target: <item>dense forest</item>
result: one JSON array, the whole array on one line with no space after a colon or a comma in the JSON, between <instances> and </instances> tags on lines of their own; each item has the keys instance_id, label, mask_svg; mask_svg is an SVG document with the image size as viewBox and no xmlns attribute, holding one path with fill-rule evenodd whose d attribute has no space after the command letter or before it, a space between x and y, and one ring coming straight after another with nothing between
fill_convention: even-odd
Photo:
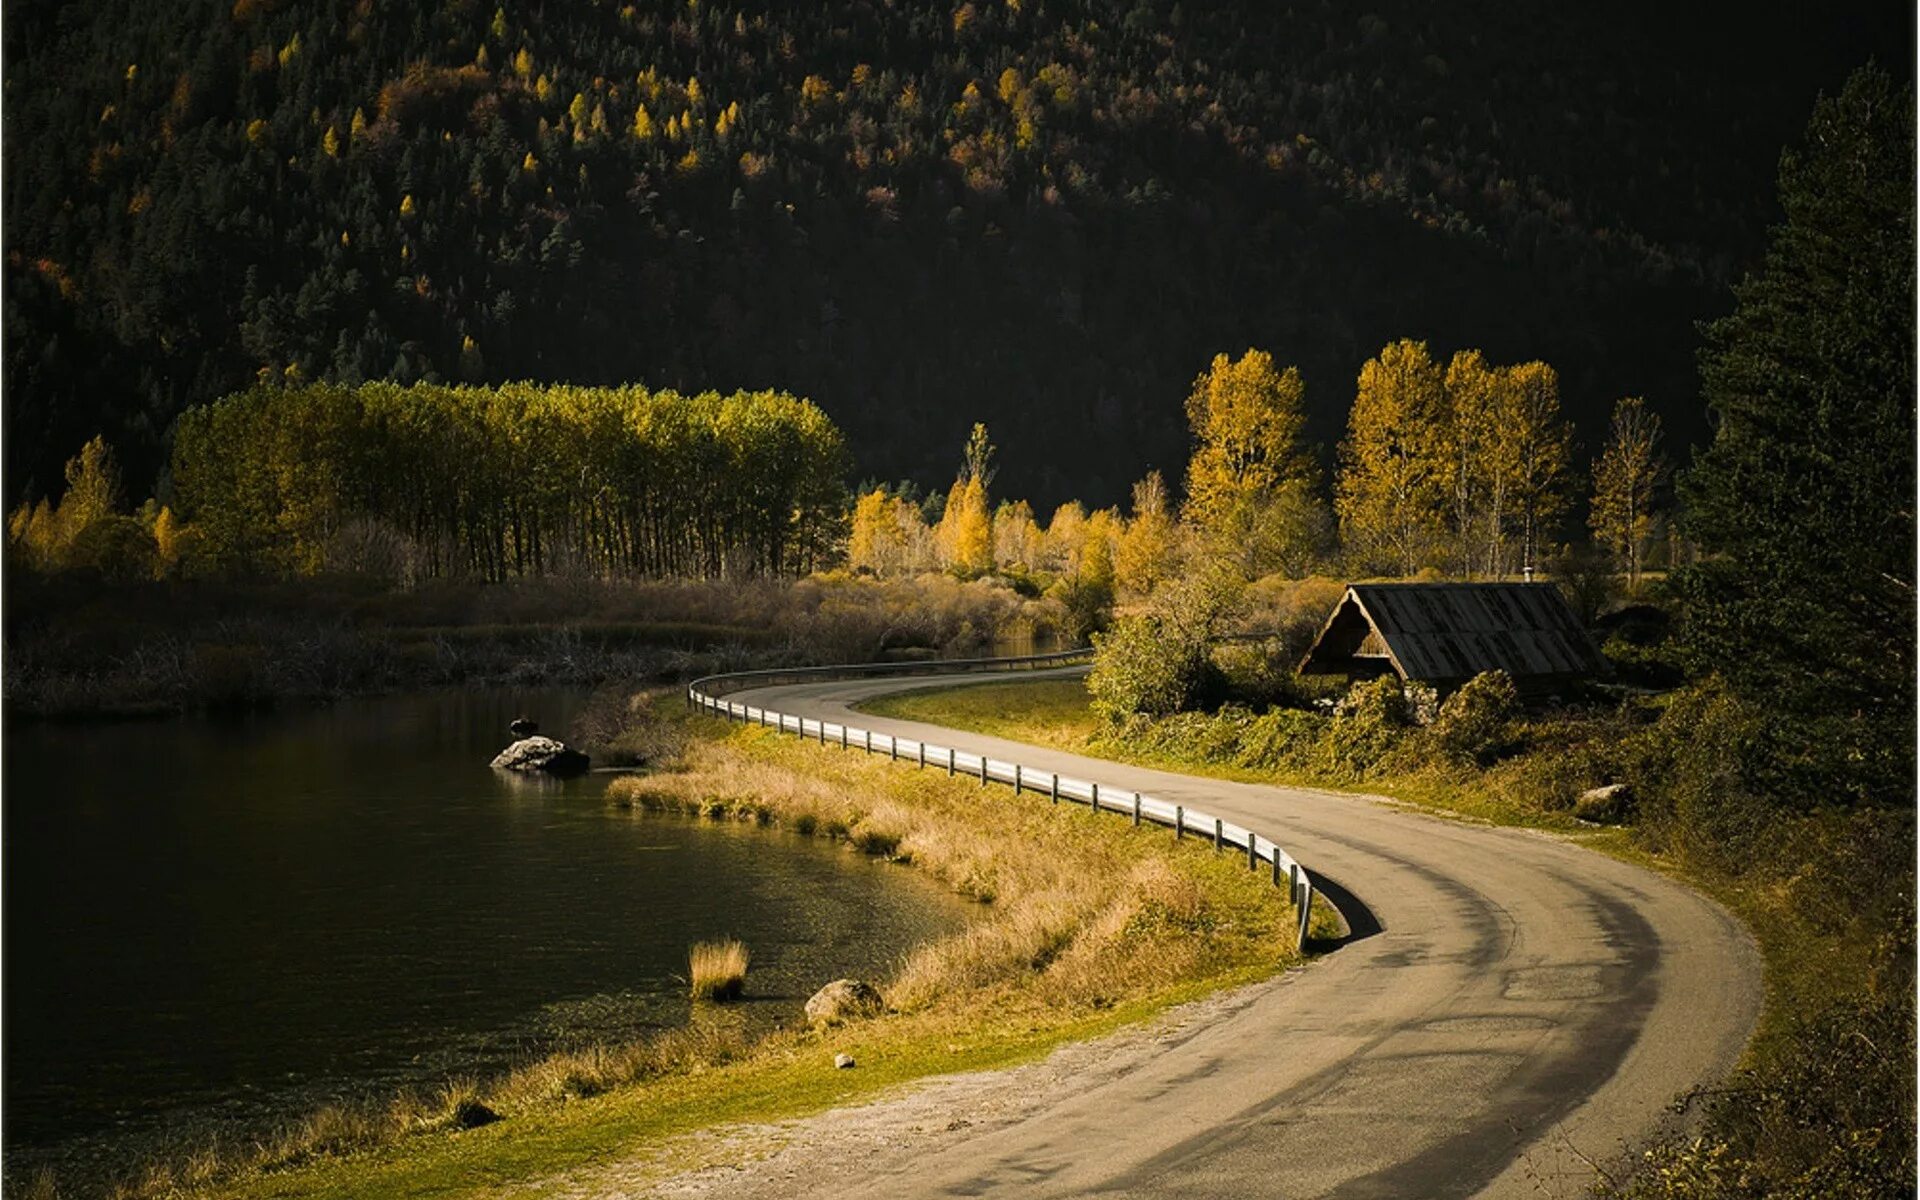
<instances>
[{"instance_id":1,"label":"dense forest","mask_svg":"<svg viewBox=\"0 0 1920 1200\"><path fill-rule=\"evenodd\" d=\"M1524 21L1492 4L1230 5L1201 0L870 0L793 7L710 0L645 4L392 6L197 0L158 8L121 1L88 5L21 2L5 9L7 503L58 495L61 465L98 433L119 451L131 494L168 493L172 429L182 411L257 384L541 381L683 390L784 388L816 400L848 436L860 474L943 488L969 422L993 425L1010 485L1045 507L1074 496L1112 504L1151 466L1173 474L1190 445L1176 401L1213 354L1261 345L1301 370L1311 440L1328 454L1340 436L1360 363L1391 338L1415 336L1443 357L1471 342L1499 360L1554 362L1578 442L1597 448L1616 397L1642 394L1678 444L1699 440L1694 321L1726 311L1726 288L1759 253L1775 153L1816 93L1882 45L1902 46L1908 14L1881 4L1854 22L1780 3L1747 10L1738 30L1669 6L1540 9Z\"/></svg>"}]
</instances>

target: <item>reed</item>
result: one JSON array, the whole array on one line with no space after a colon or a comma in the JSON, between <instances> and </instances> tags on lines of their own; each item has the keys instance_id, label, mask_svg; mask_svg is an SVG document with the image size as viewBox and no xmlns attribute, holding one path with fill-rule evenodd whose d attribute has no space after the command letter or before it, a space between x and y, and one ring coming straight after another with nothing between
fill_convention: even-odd
<instances>
[{"instance_id":1,"label":"reed","mask_svg":"<svg viewBox=\"0 0 1920 1200\"><path fill-rule=\"evenodd\" d=\"M750 957L749 949L737 939L726 939L716 942L700 942L691 946L689 958L692 996L697 1000L727 1002L739 999L743 993Z\"/></svg>"}]
</instances>

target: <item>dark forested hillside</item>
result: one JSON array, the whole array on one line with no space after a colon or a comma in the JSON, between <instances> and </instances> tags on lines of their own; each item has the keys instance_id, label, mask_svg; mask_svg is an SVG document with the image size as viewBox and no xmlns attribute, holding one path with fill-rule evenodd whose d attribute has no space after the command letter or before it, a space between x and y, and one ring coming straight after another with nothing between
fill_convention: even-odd
<instances>
[{"instance_id":1,"label":"dark forested hillside","mask_svg":"<svg viewBox=\"0 0 1920 1200\"><path fill-rule=\"evenodd\" d=\"M1012 493L1109 502L1149 466L1177 467L1188 445L1180 399L1213 352L1259 346L1302 368L1313 435L1337 437L1362 359L1402 335L1557 365L1571 416L1592 444L1615 397L1643 393L1681 439L1698 437L1693 321L1727 310L1727 286L1758 253L1777 150L1813 98L1874 51L1905 61L1907 15L1893 4L1811 22L1793 4L1750 6L1736 32L1667 4L1626 20L1616 6L1378 3L1225 4L1209 0L856 0L773 6L729 0L513 5L467 0L428 5L106 1L5 7L5 375L8 503L57 488L59 465L97 432L117 445L136 492L155 478L180 411L263 380L535 380L698 389L781 388L815 399L846 430L861 473L944 484L968 423L992 425Z\"/></svg>"}]
</instances>

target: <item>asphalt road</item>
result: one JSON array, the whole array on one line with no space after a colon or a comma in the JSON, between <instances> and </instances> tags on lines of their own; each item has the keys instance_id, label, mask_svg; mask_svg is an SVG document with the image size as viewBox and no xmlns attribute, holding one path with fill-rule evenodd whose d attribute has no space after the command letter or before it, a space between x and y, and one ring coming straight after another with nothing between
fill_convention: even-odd
<instances>
[{"instance_id":1,"label":"asphalt road","mask_svg":"<svg viewBox=\"0 0 1920 1200\"><path fill-rule=\"evenodd\" d=\"M1584 1196L1600 1172L1618 1172L1638 1146L1661 1129L1678 1094L1726 1077L1753 1030L1762 998L1759 957L1746 930L1717 904L1661 876L1536 832L1473 826L1336 793L1220 781L1140 768L965 732L849 712L850 706L887 691L954 685L950 677L810 683L733 694L730 699L929 741L1164 798L1240 823L1284 846L1310 870L1350 923L1353 934L1219 1023L1194 1032L1139 1069L1076 1095L1016 1124L976 1136L879 1176L853 1170L814 1189L835 1198L965 1196L1312 1197Z\"/></svg>"}]
</instances>

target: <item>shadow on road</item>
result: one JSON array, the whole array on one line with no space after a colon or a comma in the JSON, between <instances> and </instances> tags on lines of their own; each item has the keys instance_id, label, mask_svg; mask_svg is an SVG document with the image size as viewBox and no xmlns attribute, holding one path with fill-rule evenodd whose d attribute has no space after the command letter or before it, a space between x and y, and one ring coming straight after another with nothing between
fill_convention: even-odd
<instances>
[{"instance_id":1,"label":"shadow on road","mask_svg":"<svg viewBox=\"0 0 1920 1200\"><path fill-rule=\"evenodd\" d=\"M1311 938L1305 949L1310 953L1323 953L1372 936L1382 931L1382 926L1372 910L1341 884L1317 873L1314 878L1315 888L1340 915L1345 929L1339 936L1328 938Z\"/></svg>"}]
</instances>

